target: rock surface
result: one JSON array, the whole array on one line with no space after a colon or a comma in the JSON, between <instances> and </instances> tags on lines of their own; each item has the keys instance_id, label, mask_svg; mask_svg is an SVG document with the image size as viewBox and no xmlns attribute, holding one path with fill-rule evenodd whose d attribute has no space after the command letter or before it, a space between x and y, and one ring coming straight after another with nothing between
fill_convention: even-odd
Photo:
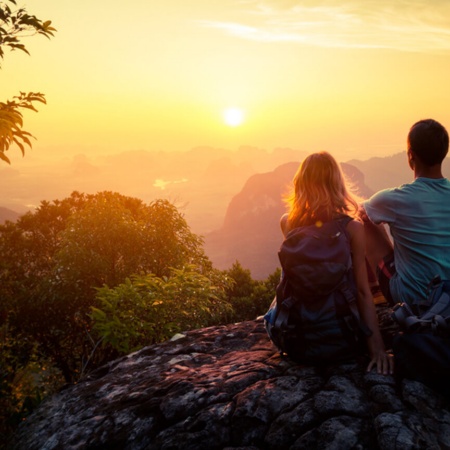
<instances>
[{"instance_id":1,"label":"rock surface","mask_svg":"<svg viewBox=\"0 0 450 450\"><path fill-rule=\"evenodd\" d=\"M232 325L213 327L189 332L178 339L145 348L102 367L78 384L67 388L43 402L33 415L20 427L13 448L19 450L50 449L162 449L166 450L265 449L450 449L450 408L443 398L424 385L406 379L398 385L392 377L365 372L365 360L321 369L298 365L280 356L267 338L262 319ZM381 308L378 313L385 332L390 326L386 311Z\"/></svg>"}]
</instances>

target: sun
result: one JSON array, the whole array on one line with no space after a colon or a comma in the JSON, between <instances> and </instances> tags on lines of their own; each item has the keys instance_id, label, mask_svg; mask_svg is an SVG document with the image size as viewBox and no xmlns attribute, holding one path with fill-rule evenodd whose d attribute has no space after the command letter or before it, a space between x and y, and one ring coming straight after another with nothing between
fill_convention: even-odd
<instances>
[{"instance_id":1,"label":"sun","mask_svg":"<svg viewBox=\"0 0 450 450\"><path fill-rule=\"evenodd\" d=\"M242 124L245 118L244 113L240 108L232 107L225 109L223 113L223 118L225 122L228 126L236 127Z\"/></svg>"}]
</instances>

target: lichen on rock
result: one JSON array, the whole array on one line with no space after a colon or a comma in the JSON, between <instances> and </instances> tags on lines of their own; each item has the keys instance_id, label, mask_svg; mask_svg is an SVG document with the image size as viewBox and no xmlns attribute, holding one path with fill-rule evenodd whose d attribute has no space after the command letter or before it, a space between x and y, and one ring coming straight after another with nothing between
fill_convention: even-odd
<instances>
[{"instance_id":1,"label":"lichen on rock","mask_svg":"<svg viewBox=\"0 0 450 450\"><path fill-rule=\"evenodd\" d=\"M262 320L253 321L186 332L183 338L151 346L112 362L92 373L82 381L47 399L20 427L12 447L17 450L98 449L162 450L267 449L431 449L450 448L450 409L446 401L435 392L418 382L407 380L397 383L393 377L366 372L366 360L322 368L301 366L279 355L267 337ZM388 312L380 308L380 322L389 328Z\"/></svg>"}]
</instances>

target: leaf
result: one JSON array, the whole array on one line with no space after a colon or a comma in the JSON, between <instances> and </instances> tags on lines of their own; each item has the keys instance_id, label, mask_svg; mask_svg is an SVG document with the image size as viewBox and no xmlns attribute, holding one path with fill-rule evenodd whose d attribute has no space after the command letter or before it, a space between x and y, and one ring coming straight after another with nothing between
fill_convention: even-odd
<instances>
[{"instance_id":1,"label":"leaf","mask_svg":"<svg viewBox=\"0 0 450 450\"><path fill-rule=\"evenodd\" d=\"M23 51L29 55L31 54L29 52L23 44L15 44L11 43L9 44L5 44L8 46L13 50L17 49Z\"/></svg>"},{"instance_id":2,"label":"leaf","mask_svg":"<svg viewBox=\"0 0 450 450\"><path fill-rule=\"evenodd\" d=\"M31 104L26 104L21 106L23 107L21 108L24 108L32 110L36 112L39 111Z\"/></svg>"},{"instance_id":3,"label":"leaf","mask_svg":"<svg viewBox=\"0 0 450 450\"><path fill-rule=\"evenodd\" d=\"M106 319L106 313L102 310L98 308L94 307L91 307L92 315L98 319Z\"/></svg>"},{"instance_id":4,"label":"leaf","mask_svg":"<svg viewBox=\"0 0 450 450\"><path fill-rule=\"evenodd\" d=\"M13 140L19 147L22 153L23 156L25 153L24 146L18 139L14 137Z\"/></svg>"},{"instance_id":5,"label":"leaf","mask_svg":"<svg viewBox=\"0 0 450 450\"><path fill-rule=\"evenodd\" d=\"M10 161L4 153L3 151L0 151L0 159L8 163L9 165L10 163Z\"/></svg>"}]
</instances>

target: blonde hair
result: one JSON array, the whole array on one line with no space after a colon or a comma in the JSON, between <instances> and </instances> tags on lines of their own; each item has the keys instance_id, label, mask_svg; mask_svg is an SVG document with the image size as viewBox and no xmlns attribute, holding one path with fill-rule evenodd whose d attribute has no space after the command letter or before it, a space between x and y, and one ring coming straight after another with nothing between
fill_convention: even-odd
<instances>
[{"instance_id":1,"label":"blonde hair","mask_svg":"<svg viewBox=\"0 0 450 450\"><path fill-rule=\"evenodd\" d=\"M286 200L288 207L288 224L290 228L328 221L340 214L347 214L356 219L358 210L358 201L356 196L349 191L344 175L339 164L327 151L310 154L301 164L293 180L293 190Z\"/></svg>"}]
</instances>

